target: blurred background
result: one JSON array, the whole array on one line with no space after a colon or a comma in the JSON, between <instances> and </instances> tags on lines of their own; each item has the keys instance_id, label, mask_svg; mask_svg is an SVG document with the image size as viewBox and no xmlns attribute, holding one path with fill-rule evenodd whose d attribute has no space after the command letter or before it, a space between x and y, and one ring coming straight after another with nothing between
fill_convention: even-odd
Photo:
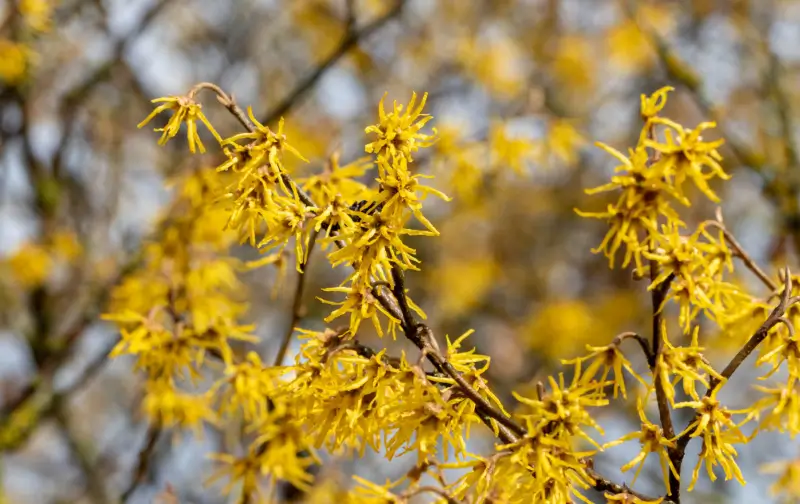
<instances>
[{"instance_id":1,"label":"blurred background","mask_svg":"<svg viewBox=\"0 0 800 504\"><path fill-rule=\"evenodd\" d=\"M724 167L734 178L716 187L725 221L749 252L773 274L783 263L797 268L800 251L800 171L794 115L800 95L800 1L776 0L234 0L0 0L0 447L0 503L113 503L137 473L141 446L153 442L153 459L128 502L226 503L218 488L200 485L213 466L204 456L218 448L215 433L150 436L139 408L142 382L127 359L106 359L119 335L98 317L106 309L111 288L118 283L174 195L167 182L178 173L220 163L219 151L189 158L181 139L160 148L152 131L135 127L152 109L151 98L185 94L197 81L215 82L270 125L285 116L287 138L311 163L288 166L300 177L319 172L334 151L347 162L363 155L365 126L376 122L380 97L406 102L413 91L430 93L427 108L442 139L420 156L417 169L436 176L431 184L454 198L451 203L428 199L426 213L442 237L418 240L423 271L408 275L408 286L438 335L456 336L473 327L478 351L492 357L489 379L503 399L560 369L559 359L581 355L586 345L605 345L622 330L649 333L650 302L645 284L591 252L607 231L604 222L579 218L573 209L602 211L610 198L585 196L582 189L606 182L616 162L591 144L598 139L622 151L635 144L640 130L639 96L669 84L676 88L663 114L691 128L706 120L718 120L716 134L726 138ZM747 487L705 478L683 502L778 502L767 493L775 478L758 470L765 462L798 457L798 442L765 433L739 453ZM259 354L273 356L290 315L291 292L272 297L275 269L263 268L244 276L250 292L249 320L257 325ZM315 298L340 280L323 261L312 262L303 326L319 330L330 310ZM365 460L336 460L337 471L380 481L406 473L415 457L380 464L380 455L368 454ZM632 401L630 408L607 408L600 419L609 441L639 427ZM597 456L597 466L618 482L631 480L617 470L638 451L635 441ZM750 402L753 377L741 372L723 398L732 409ZM203 110L224 137L237 132L239 125L211 97ZM680 211L689 227L714 216L716 207L694 194L697 203ZM712 363L726 362L731 342L708 329L705 342ZM644 492L661 493L660 473L655 460L649 461L636 487ZM699 446L692 442L683 472L691 471ZM258 257L248 246L230 252L247 260ZM492 441L476 432L474 452ZM18 412L32 411L23 423L9 421ZM763 295L751 277L739 281ZM637 371L647 365L631 352ZM364 335L373 347L387 343Z\"/></svg>"}]
</instances>

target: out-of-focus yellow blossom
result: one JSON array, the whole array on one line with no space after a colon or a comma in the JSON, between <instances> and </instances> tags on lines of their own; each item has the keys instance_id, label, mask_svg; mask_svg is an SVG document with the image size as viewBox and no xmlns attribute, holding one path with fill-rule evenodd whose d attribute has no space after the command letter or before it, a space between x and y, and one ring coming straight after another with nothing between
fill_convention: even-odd
<instances>
[{"instance_id":1,"label":"out-of-focus yellow blossom","mask_svg":"<svg viewBox=\"0 0 800 504\"><path fill-rule=\"evenodd\" d=\"M547 135L546 146L548 152L563 163L569 166L573 165L577 161L579 148L585 143L585 139L569 120L560 119L551 122Z\"/></svg>"},{"instance_id":2,"label":"out-of-focus yellow blossom","mask_svg":"<svg viewBox=\"0 0 800 504\"><path fill-rule=\"evenodd\" d=\"M0 79L10 85L16 85L23 81L28 70L31 57L31 53L29 49L22 44L14 42L10 40L0 39Z\"/></svg>"},{"instance_id":3,"label":"out-of-focus yellow blossom","mask_svg":"<svg viewBox=\"0 0 800 504\"><path fill-rule=\"evenodd\" d=\"M54 266L54 260L48 252L45 247L32 243L25 243L6 261L14 278L22 285L28 288L32 288L42 285L46 280L50 274Z\"/></svg>"},{"instance_id":4,"label":"out-of-focus yellow blossom","mask_svg":"<svg viewBox=\"0 0 800 504\"><path fill-rule=\"evenodd\" d=\"M470 37L459 40L458 57L468 72L492 94L510 98L518 95L525 84L526 78L525 72L526 60L524 54L512 39L498 36L486 41Z\"/></svg>"},{"instance_id":5,"label":"out-of-focus yellow blossom","mask_svg":"<svg viewBox=\"0 0 800 504\"><path fill-rule=\"evenodd\" d=\"M499 272L498 264L491 259L481 258L480 259L454 260L450 259L441 264L433 273L437 285L445 286L447 287L436 292L439 307L443 316L448 317L458 316L475 307L492 288Z\"/></svg>"},{"instance_id":6,"label":"out-of-focus yellow blossom","mask_svg":"<svg viewBox=\"0 0 800 504\"><path fill-rule=\"evenodd\" d=\"M779 474L778 478L770 488L770 495L781 497L781 502L788 504L797 501L800 497L800 458L789 460L779 461L766 464L761 467L761 471L768 474Z\"/></svg>"},{"instance_id":7,"label":"out-of-focus yellow blossom","mask_svg":"<svg viewBox=\"0 0 800 504\"><path fill-rule=\"evenodd\" d=\"M19 0L18 7L19 11L22 15L27 26L34 31L43 32L49 31L52 25L52 13L59 1L55 0Z\"/></svg>"},{"instance_id":8,"label":"out-of-focus yellow blossom","mask_svg":"<svg viewBox=\"0 0 800 504\"><path fill-rule=\"evenodd\" d=\"M68 262L70 262L82 255L83 249L81 245L74 233L62 230L54 233L50 240L53 253L57 256Z\"/></svg>"},{"instance_id":9,"label":"out-of-focus yellow blossom","mask_svg":"<svg viewBox=\"0 0 800 504\"><path fill-rule=\"evenodd\" d=\"M606 41L610 59L617 67L630 72L641 72L652 68L656 61L656 52L651 43L649 36L642 31L640 24L654 27L662 36L671 31L675 25L673 11L668 7L657 4L636 4L636 19L626 17L609 29L606 36Z\"/></svg>"},{"instance_id":10,"label":"out-of-focus yellow blossom","mask_svg":"<svg viewBox=\"0 0 800 504\"><path fill-rule=\"evenodd\" d=\"M250 423L260 423L266 420L270 409L269 402L271 396L275 394L279 387L279 380L284 371L279 368L271 368L264 365L257 353L251 351L244 362L230 365L226 371L226 378L215 385L214 391L219 390L219 411L223 414L241 413L243 419Z\"/></svg>"},{"instance_id":11,"label":"out-of-focus yellow blossom","mask_svg":"<svg viewBox=\"0 0 800 504\"><path fill-rule=\"evenodd\" d=\"M176 427L193 429L198 435L202 433L203 422L216 422L216 415L211 407L208 395L195 395L179 391L174 385L165 381L149 382L143 404L144 411L155 424L164 428Z\"/></svg>"},{"instance_id":12,"label":"out-of-focus yellow blossom","mask_svg":"<svg viewBox=\"0 0 800 504\"><path fill-rule=\"evenodd\" d=\"M537 142L532 140L521 138L516 138L509 135L507 125L499 122L496 122L491 125L489 135L489 146L491 154L491 160L490 164L493 170L501 172L509 168L519 175L523 175L526 171L525 162L538 159L541 152L541 145Z\"/></svg>"},{"instance_id":13,"label":"out-of-focus yellow blossom","mask_svg":"<svg viewBox=\"0 0 800 504\"><path fill-rule=\"evenodd\" d=\"M240 457L225 453L215 454L210 457L223 465L207 481L207 485L225 477L230 481L223 490L223 494L229 494L236 485L241 485L241 495L248 498L258 494L258 475L268 475L273 488L279 481L285 481L302 490L310 490L313 477L308 470L311 466L320 462L317 456L304 441L305 435L292 420L284 414L274 413L272 418L261 425L259 431L261 435L250 445L246 454Z\"/></svg>"},{"instance_id":14,"label":"out-of-focus yellow blossom","mask_svg":"<svg viewBox=\"0 0 800 504\"><path fill-rule=\"evenodd\" d=\"M577 92L586 91L594 85L595 65L594 51L590 42L585 38L575 35L568 35L560 38L552 57L552 71L557 82L569 89Z\"/></svg>"},{"instance_id":15,"label":"out-of-focus yellow blossom","mask_svg":"<svg viewBox=\"0 0 800 504\"><path fill-rule=\"evenodd\" d=\"M541 309L532 312L531 316L524 324L522 329L531 347L552 357L576 355L588 345L600 344L607 341L607 333L599 328L597 319L585 302L578 300L552 300L544 305ZM558 339L549 336L553 334L560 334Z\"/></svg>"}]
</instances>

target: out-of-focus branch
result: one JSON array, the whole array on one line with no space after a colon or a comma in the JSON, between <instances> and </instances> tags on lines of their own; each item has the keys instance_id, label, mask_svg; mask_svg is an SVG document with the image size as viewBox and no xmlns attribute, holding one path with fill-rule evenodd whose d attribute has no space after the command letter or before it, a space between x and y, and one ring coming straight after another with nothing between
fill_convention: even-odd
<instances>
[{"instance_id":1,"label":"out-of-focus branch","mask_svg":"<svg viewBox=\"0 0 800 504\"><path fill-rule=\"evenodd\" d=\"M86 481L86 487L91 498L96 504L109 504L112 502L108 496L103 477L99 474L98 469L92 461L92 457L89 447L78 439L67 415L66 407L64 405L61 398L54 400L54 410L53 417L61 429L66 441L80 468Z\"/></svg>"},{"instance_id":2,"label":"out-of-focus branch","mask_svg":"<svg viewBox=\"0 0 800 504\"><path fill-rule=\"evenodd\" d=\"M148 470L150 466L157 443L161 433L161 428L152 423L148 428L143 445L137 458L137 464L130 482L121 495L120 500L123 504L127 502L146 478Z\"/></svg>"},{"instance_id":3,"label":"out-of-focus branch","mask_svg":"<svg viewBox=\"0 0 800 504\"><path fill-rule=\"evenodd\" d=\"M401 13L406 0L396 0L395 4L387 13L358 29L353 28L354 22L348 21L345 36L330 56L321 62L314 70L301 80L287 96L266 114L262 123L266 124L272 122L285 115L298 104L326 73L330 69L354 47L381 28Z\"/></svg>"}]
</instances>

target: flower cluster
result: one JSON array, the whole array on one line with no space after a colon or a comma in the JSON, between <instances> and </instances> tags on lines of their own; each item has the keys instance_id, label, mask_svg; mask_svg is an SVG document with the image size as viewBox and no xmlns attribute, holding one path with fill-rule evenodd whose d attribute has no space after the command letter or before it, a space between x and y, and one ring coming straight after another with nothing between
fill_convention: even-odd
<instances>
[{"instance_id":1,"label":"flower cluster","mask_svg":"<svg viewBox=\"0 0 800 504\"><path fill-rule=\"evenodd\" d=\"M793 329L799 295L787 270L783 292L752 262L718 218L687 234L673 203L688 205L688 184L713 201L719 201L708 182L729 177L720 166L719 141L701 139L710 122L691 130L661 116L669 87L641 100L644 125L637 145L627 156L601 143L601 147L621 161L611 182L588 192L619 191L619 197L607 212L578 214L607 220L610 228L599 248L612 263L620 249L641 278L649 271L653 308L652 341L632 332L619 334L609 345L587 345L588 355L565 361L572 369L537 385L532 394L514 394L519 408L507 410L484 378L490 358L462 347L471 330L440 348L420 309L408 295L403 273L419 269L420 259L405 238L440 234L423 212L423 201L431 194L447 201L445 194L424 184L414 156L438 138L422 131L432 117L423 113L427 95L386 111L381 99L377 124L365 128L374 138L364 148L371 156L342 165L335 152L320 173L295 181L284 166L284 154L305 158L287 142L282 119L275 130L246 114L216 86L204 82L184 97L165 98L145 123L162 111L174 112L161 132L161 143L175 137L185 123L191 152L204 151L195 123L200 120L212 134L226 158L215 170L202 170L182 178L176 202L160 227L160 237L147 248L142 267L117 288L107 319L117 322L122 336L113 355L131 354L146 377L144 409L155 426L196 428L234 420L242 423L238 449L213 456L222 466L210 480L227 477L226 492L240 490L242 502L262 493L262 475L274 491L281 481L314 495L356 503L405 502L426 492L446 502L591 502L585 492L598 489L609 502L657 503L669 498L678 501L686 444L696 437L703 444L687 490L694 488L703 464L714 481L714 467L743 483L734 445L749 442L740 426L755 419L759 429L800 433L800 403L794 399L800 373L800 350ZM345 295L343 300L322 302L336 306L324 321L348 317L348 323L337 329L307 330L292 326L272 367L257 352L236 352L234 341L251 342L250 327L240 325L246 307L235 294L242 289L235 272L241 265L224 254L236 239L270 255L248 266L282 265L293 248L298 274L304 275L313 246L325 249L330 267L347 266L349 274L341 284L325 290ZM415 452L418 464L402 478L380 485L357 477L358 487L349 493L316 481L311 467L321 463L319 452L363 456L368 448L389 458ZM628 441L638 441L641 450L621 470L636 469L634 482L650 454L657 456L667 492L664 497L648 497L606 480L593 468L592 455ZM786 362L790 375L786 387L758 388L765 396L745 412L732 411L718 401L717 393L740 364L763 341L759 363L772 365L766 379ZM755 324L749 342L721 372L711 365L701 341L702 315L725 331ZM596 411L629 394L628 376L645 390L637 395L638 429L605 444ZM248 131L223 139L209 123L194 96L201 89L212 89ZM401 331L421 352L416 361L405 351L395 357L361 344L362 321L369 320L379 335ZM738 257L773 291L767 300L754 299L728 280ZM520 163L527 146L494 128L490 138L504 163ZM467 441L475 425L484 424L499 441L485 457L469 453ZM209 359L221 364L221 373L203 393L187 390L186 383L204 376ZM685 342L667 336L666 304L672 300L680 307L678 319ZM649 381L622 350L625 342L638 342L649 368ZM302 343L292 365L281 365L292 333L300 332ZM691 421L682 429L674 429L671 412L676 409L691 410ZM443 469L466 469L456 481L447 481ZM652 422L646 410L656 401L661 425ZM423 474L435 479L437 486L420 485ZM564 143L578 141L564 130ZM374 185L364 179L374 167ZM302 297L302 275L296 297ZM769 312L774 297L780 304Z\"/></svg>"}]
</instances>

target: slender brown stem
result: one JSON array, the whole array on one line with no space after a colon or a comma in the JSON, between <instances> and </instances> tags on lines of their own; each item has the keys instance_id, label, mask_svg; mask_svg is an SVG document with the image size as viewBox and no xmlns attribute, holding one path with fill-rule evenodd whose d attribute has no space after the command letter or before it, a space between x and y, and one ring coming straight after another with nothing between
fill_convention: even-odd
<instances>
[{"instance_id":1,"label":"slender brown stem","mask_svg":"<svg viewBox=\"0 0 800 504\"><path fill-rule=\"evenodd\" d=\"M786 310L790 305L790 302L795 299L791 297L792 285L792 280L788 266L784 271L784 288L779 303L770 314L764 323L739 351L732 359L720 374L725 380L729 379L744 361L766 337L770 329L779 323L786 321L783 317ZM707 395L710 395L716 387L723 381L715 377L711 379Z\"/></svg>"},{"instance_id":2,"label":"slender brown stem","mask_svg":"<svg viewBox=\"0 0 800 504\"><path fill-rule=\"evenodd\" d=\"M135 470L131 480L128 486L121 495L120 500L123 504L127 502L139 486L146 478L148 469L152 461L152 457L162 430L155 424L151 424L148 428L145 439L145 443L139 453Z\"/></svg>"},{"instance_id":3,"label":"slender brown stem","mask_svg":"<svg viewBox=\"0 0 800 504\"><path fill-rule=\"evenodd\" d=\"M301 266L301 270L298 274L292 307L291 321L283 337L273 365L276 366L281 366L286 354L297 324L304 317L303 297L305 289L308 266L310 259L318 234L317 230L313 229L310 232L310 237L307 249L307 256L304 263Z\"/></svg>"},{"instance_id":4,"label":"slender brown stem","mask_svg":"<svg viewBox=\"0 0 800 504\"><path fill-rule=\"evenodd\" d=\"M651 369L654 365L654 359L650 345L646 338L634 332L625 332L616 336L612 342L612 344L618 346L627 339L634 339L640 346Z\"/></svg>"},{"instance_id":5,"label":"slender brown stem","mask_svg":"<svg viewBox=\"0 0 800 504\"><path fill-rule=\"evenodd\" d=\"M746 253L740 244L729 230L720 222L712 220L708 220L701 224L701 226L711 226L721 231L725 239L733 250L735 256L742 260L743 264L753 273L772 291L778 291L778 286L758 265L749 254Z\"/></svg>"},{"instance_id":6,"label":"slender brown stem","mask_svg":"<svg viewBox=\"0 0 800 504\"><path fill-rule=\"evenodd\" d=\"M407 499L424 493L432 493L437 495L441 498L445 500L447 504L460 504L463 502L455 498L443 490L439 488L431 486L422 486L403 493L402 497Z\"/></svg>"},{"instance_id":7,"label":"slender brown stem","mask_svg":"<svg viewBox=\"0 0 800 504\"><path fill-rule=\"evenodd\" d=\"M98 468L92 461L92 457L88 446L79 440L75 432L71 422L67 414L67 408L59 398L54 407L54 418L63 432L64 437L83 474L86 481L86 487L90 496L92 501L96 504L106 504L112 502L108 495L103 478L99 473Z\"/></svg>"},{"instance_id":8,"label":"slender brown stem","mask_svg":"<svg viewBox=\"0 0 800 504\"><path fill-rule=\"evenodd\" d=\"M662 346L663 339L662 328L662 308L675 274L671 274L665 281L652 289L651 296L653 314L652 319L652 352L650 362L659 414L660 421L664 435L668 439L673 438L675 434L669 405L661 375L658 371L658 361ZM669 497L677 503L680 498L680 481L671 474L669 484L670 492ZM650 277L653 282L659 274L657 261L650 261Z\"/></svg>"}]
</instances>

